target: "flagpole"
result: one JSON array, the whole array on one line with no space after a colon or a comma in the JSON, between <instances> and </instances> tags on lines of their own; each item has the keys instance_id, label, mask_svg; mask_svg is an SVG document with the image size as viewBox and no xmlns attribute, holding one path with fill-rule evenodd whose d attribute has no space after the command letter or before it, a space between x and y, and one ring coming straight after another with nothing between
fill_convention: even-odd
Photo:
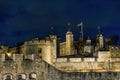
<instances>
[{"instance_id":1,"label":"flagpole","mask_svg":"<svg viewBox=\"0 0 120 80\"><path fill-rule=\"evenodd\" d=\"M84 37L83 30L83 23L81 21L80 23L76 25L79 27L80 31L80 39L82 39L82 41Z\"/></svg>"},{"instance_id":2,"label":"flagpole","mask_svg":"<svg viewBox=\"0 0 120 80\"><path fill-rule=\"evenodd\" d=\"M55 27L51 27L51 34L54 35L54 30L53 32L54 28Z\"/></svg>"},{"instance_id":3,"label":"flagpole","mask_svg":"<svg viewBox=\"0 0 120 80\"><path fill-rule=\"evenodd\" d=\"M70 31L71 25L71 23L69 21L67 25L68 25L68 31Z\"/></svg>"},{"instance_id":4,"label":"flagpole","mask_svg":"<svg viewBox=\"0 0 120 80\"><path fill-rule=\"evenodd\" d=\"M83 23L81 21L81 37L83 41Z\"/></svg>"},{"instance_id":5,"label":"flagpole","mask_svg":"<svg viewBox=\"0 0 120 80\"><path fill-rule=\"evenodd\" d=\"M101 28L102 27L98 26L98 33L100 36L101 32Z\"/></svg>"}]
</instances>

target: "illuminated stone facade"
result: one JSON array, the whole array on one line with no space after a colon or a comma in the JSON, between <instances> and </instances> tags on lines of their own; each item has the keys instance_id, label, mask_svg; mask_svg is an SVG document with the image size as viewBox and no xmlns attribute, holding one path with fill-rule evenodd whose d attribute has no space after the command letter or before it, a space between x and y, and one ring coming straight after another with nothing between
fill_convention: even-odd
<instances>
[{"instance_id":1,"label":"illuminated stone facade","mask_svg":"<svg viewBox=\"0 0 120 80\"><path fill-rule=\"evenodd\" d=\"M120 47L118 46L113 45L109 45L107 49L106 48L102 34L99 34L96 39L97 40L92 41L90 38L82 40L75 41L73 33L69 30L66 34L66 42L60 42L58 37L55 35L51 35L44 38L37 38L27 41L26 41L22 44L15 46L17 47L10 48L6 46L1 46L0 53L0 79L3 80L120 80Z\"/></svg>"}]
</instances>

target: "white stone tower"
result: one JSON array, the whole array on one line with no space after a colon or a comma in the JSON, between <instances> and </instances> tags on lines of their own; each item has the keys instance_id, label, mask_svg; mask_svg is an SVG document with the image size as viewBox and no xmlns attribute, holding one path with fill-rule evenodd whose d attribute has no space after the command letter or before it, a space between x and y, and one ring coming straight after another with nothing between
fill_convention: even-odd
<instances>
[{"instance_id":1,"label":"white stone tower","mask_svg":"<svg viewBox=\"0 0 120 80\"><path fill-rule=\"evenodd\" d=\"M100 34L99 37L99 48L103 48L104 46L104 42L102 34Z\"/></svg>"},{"instance_id":2,"label":"white stone tower","mask_svg":"<svg viewBox=\"0 0 120 80\"><path fill-rule=\"evenodd\" d=\"M57 36L55 35L50 35L51 40L52 38L53 44L52 54L53 52L53 58L57 58Z\"/></svg>"},{"instance_id":3,"label":"white stone tower","mask_svg":"<svg viewBox=\"0 0 120 80\"><path fill-rule=\"evenodd\" d=\"M66 54L69 55L75 54L72 52L74 52L73 49L73 44L74 40L72 32L69 30L66 34Z\"/></svg>"},{"instance_id":4,"label":"white stone tower","mask_svg":"<svg viewBox=\"0 0 120 80\"><path fill-rule=\"evenodd\" d=\"M88 39L86 41L86 45L84 47L84 53L91 53L93 48L92 49L91 40L88 36Z\"/></svg>"},{"instance_id":5,"label":"white stone tower","mask_svg":"<svg viewBox=\"0 0 120 80\"><path fill-rule=\"evenodd\" d=\"M100 27L98 27L98 36L99 48L103 48L104 46L104 39L102 33L101 35Z\"/></svg>"}]
</instances>

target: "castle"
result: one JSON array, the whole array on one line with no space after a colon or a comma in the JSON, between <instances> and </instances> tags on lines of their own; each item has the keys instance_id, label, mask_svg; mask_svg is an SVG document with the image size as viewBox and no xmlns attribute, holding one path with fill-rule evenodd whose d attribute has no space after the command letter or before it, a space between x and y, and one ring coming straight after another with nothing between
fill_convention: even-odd
<instances>
[{"instance_id":1,"label":"castle","mask_svg":"<svg viewBox=\"0 0 120 80\"><path fill-rule=\"evenodd\" d=\"M96 39L93 40L89 38L88 39L84 39L80 38L79 40L75 41L74 38L74 34L69 29L66 33L66 40L65 42L61 42L59 37L55 35L50 35L43 38L36 38L25 42L14 47L10 48L7 46L1 45L0 48L0 80L120 80L120 46L110 44L106 44L110 42L110 39L104 38L102 34L100 32L97 36Z\"/></svg>"}]
</instances>

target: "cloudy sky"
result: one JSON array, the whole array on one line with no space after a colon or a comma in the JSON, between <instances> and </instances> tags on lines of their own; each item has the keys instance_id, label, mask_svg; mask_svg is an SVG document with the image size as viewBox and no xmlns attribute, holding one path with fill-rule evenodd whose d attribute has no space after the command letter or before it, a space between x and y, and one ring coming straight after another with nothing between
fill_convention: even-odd
<instances>
[{"instance_id":1,"label":"cloudy sky","mask_svg":"<svg viewBox=\"0 0 120 80\"><path fill-rule=\"evenodd\" d=\"M75 38L78 38L79 34L79 30L78 27L75 26L82 21L83 22L84 32L85 37L89 36L91 37L95 37L97 33L97 27L100 26L101 26L101 30L105 36L107 36L115 34L120 35L119 28L120 30L120 1L118 0L0 0L0 42L8 45L13 46L17 43L37 37L40 37L51 34L51 27L54 27L54 31L55 33L63 38L65 37L65 34L68 28L67 23L70 22L72 27L71 28L74 34L75 34Z\"/></svg>"}]
</instances>

